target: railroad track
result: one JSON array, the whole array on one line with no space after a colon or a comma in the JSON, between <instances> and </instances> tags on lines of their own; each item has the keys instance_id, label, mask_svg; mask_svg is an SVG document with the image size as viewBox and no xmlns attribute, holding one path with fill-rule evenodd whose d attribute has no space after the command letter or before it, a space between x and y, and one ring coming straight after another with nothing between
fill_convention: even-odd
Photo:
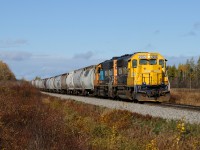
<instances>
[{"instance_id":1,"label":"railroad track","mask_svg":"<svg viewBox=\"0 0 200 150\"><path fill-rule=\"evenodd\" d=\"M167 107L166 108L168 107L180 109L191 110L196 111L200 111L200 106L195 106L183 104L168 103L150 103L152 104L148 103L146 104L149 105L153 105L151 106L155 105L163 107Z\"/></svg>"},{"instance_id":2,"label":"railroad track","mask_svg":"<svg viewBox=\"0 0 200 150\"><path fill-rule=\"evenodd\" d=\"M166 107L166 108L169 107L174 108L187 110L200 111L200 106L196 106L183 104L170 103L164 102L166 103L162 103L158 102L159 103L153 102L139 102L139 104L143 105L141 104L153 105L151 106L155 105L153 106L157 105L155 106ZM109 100L118 101L130 102L130 103L133 101L125 100L121 100L123 99L118 100L111 99ZM107 99L109 98L100 98L103 99Z\"/></svg>"},{"instance_id":3,"label":"railroad track","mask_svg":"<svg viewBox=\"0 0 200 150\"><path fill-rule=\"evenodd\" d=\"M163 103L160 105L164 106L173 107L181 109L179 108L183 109L186 109L200 111L200 106L195 106L183 104L179 104L167 103Z\"/></svg>"}]
</instances>

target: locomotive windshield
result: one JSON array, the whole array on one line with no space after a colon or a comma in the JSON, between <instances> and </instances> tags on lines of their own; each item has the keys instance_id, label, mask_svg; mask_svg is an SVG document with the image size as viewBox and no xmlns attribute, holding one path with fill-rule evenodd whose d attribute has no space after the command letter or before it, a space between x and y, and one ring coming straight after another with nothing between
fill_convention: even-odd
<instances>
[{"instance_id":1,"label":"locomotive windshield","mask_svg":"<svg viewBox=\"0 0 200 150\"><path fill-rule=\"evenodd\" d=\"M147 65L148 60L146 59L140 59L139 64L142 65Z\"/></svg>"},{"instance_id":2,"label":"locomotive windshield","mask_svg":"<svg viewBox=\"0 0 200 150\"><path fill-rule=\"evenodd\" d=\"M157 60L155 59L149 59L151 60L144 59L140 59L139 64L142 65L156 65L157 64Z\"/></svg>"},{"instance_id":3,"label":"locomotive windshield","mask_svg":"<svg viewBox=\"0 0 200 150\"><path fill-rule=\"evenodd\" d=\"M155 59L150 59L149 61L149 65L156 65L157 64L157 60Z\"/></svg>"}]
</instances>

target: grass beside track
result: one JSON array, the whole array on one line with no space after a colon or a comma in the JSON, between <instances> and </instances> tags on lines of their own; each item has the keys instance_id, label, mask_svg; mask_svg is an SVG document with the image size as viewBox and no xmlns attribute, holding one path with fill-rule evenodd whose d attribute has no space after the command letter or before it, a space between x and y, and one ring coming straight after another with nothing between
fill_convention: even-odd
<instances>
[{"instance_id":1,"label":"grass beside track","mask_svg":"<svg viewBox=\"0 0 200 150\"><path fill-rule=\"evenodd\" d=\"M5 83L0 85L0 149L71 149L140 149L171 149L200 149L200 125L196 124L188 124L184 123L184 119L179 121L171 121L159 118L154 118L150 116L144 116L126 111L109 109L107 108L91 105L71 100L62 101L58 98L42 95L39 91L32 87L27 83Z\"/></svg>"},{"instance_id":2,"label":"grass beside track","mask_svg":"<svg viewBox=\"0 0 200 150\"><path fill-rule=\"evenodd\" d=\"M179 104L183 104L196 106L200 106L200 89L191 89L193 90L187 89L171 89L171 95L170 102Z\"/></svg>"}]
</instances>

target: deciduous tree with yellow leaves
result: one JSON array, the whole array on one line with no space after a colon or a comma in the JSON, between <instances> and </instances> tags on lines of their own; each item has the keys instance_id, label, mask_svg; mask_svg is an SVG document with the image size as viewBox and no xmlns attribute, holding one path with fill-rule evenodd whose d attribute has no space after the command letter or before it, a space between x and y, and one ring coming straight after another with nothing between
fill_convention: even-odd
<instances>
[{"instance_id":1,"label":"deciduous tree with yellow leaves","mask_svg":"<svg viewBox=\"0 0 200 150\"><path fill-rule=\"evenodd\" d=\"M2 61L0 61L0 81L12 80L16 80L15 76L8 66L7 64Z\"/></svg>"}]
</instances>

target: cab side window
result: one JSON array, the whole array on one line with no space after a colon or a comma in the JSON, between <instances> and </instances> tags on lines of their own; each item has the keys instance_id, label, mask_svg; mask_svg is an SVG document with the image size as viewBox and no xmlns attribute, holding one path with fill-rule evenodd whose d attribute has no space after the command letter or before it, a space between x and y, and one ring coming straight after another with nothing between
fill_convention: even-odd
<instances>
[{"instance_id":1,"label":"cab side window","mask_svg":"<svg viewBox=\"0 0 200 150\"><path fill-rule=\"evenodd\" d=\"M104 72L101 68L100 73L99 80L103 81L104 80L104 76L105 76Z\"/></svg>"},{"instance_id":2,"label":"cab side window","mask_svg":"<svg viewBox=\"0 0 200 150\"><path fill-rule=\"evenodd\" d=\"M164 60L162 59L159 60L159 65L163 66L161 67L164 68Z\"/></svg>"},{"instance_id":3,"label":"cab side window","mask_svg":"<svg viewBox=\"0 0 200 150\"><path fill-rule=\"evenodd\" d=\"M132 62L132 66L133 68L137 68L137 60L135 58Z\"/></svg>"}]
</instances>

